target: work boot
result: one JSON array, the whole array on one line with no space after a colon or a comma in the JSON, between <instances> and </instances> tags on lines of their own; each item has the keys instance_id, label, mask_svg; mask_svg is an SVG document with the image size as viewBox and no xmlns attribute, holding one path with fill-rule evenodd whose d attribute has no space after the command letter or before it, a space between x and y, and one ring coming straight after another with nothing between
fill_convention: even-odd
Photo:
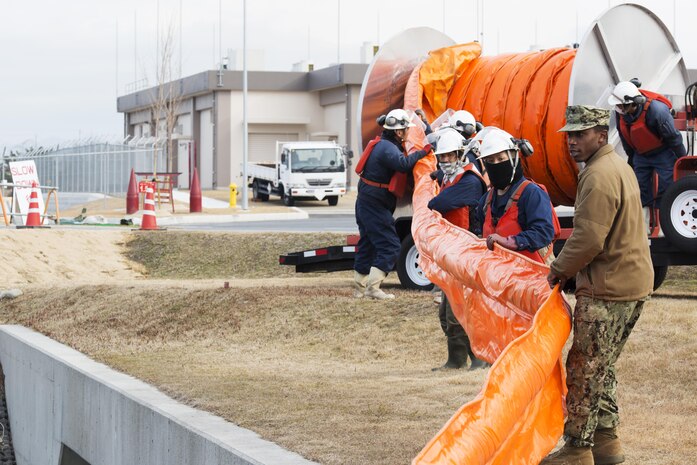
<instances>
[{"instance_id":1,"label":"work boot","mask_svg":"<svg viewBox=\"0 0 697 465\"><path fill-rule=\"evenodd\" d=\"M360 298L364 297L365 289L366 291L366 286L368 279L368 275L359 273L358 271L354 271L354 283L353 298Z\"/></svg>"},{"instance_id":2,"label":"work boot","mask_svg":"<svg viewBox=\"0 0 697 465\"><path fill-rule=\"evenodd\" d=\"M594 436L594 445L592 448L593 457L596 465L611 465L623 463L625 459L620 442L616 433L616 428L608 428L606 429L596 429Z\"/></svg>"},{"instance_id":3,"label":"work boot","mask_svg":"<svg viewBox=\"0 0 697 465\"><path fill-rule=\"evenodd\" d=\"M471 348L471 344L468 337L466 345L467 352L471 361L471 364L468 370L469 371L480 369L485 369L491 366L490 364L476 357Z\"/></svg>"},{"instance_id":4,"label":"work boot","mask_svg":"<svg viewBox=\"0 0 697 465\"><path fill-rule=\"evenodd\" d=\"M469 371L473 371L479 369L485 369L490 367L492 365L487 362L483 360L479 359L475 357L475 358L472 359L472 362L468 370Z\"/></svg>"},{"instance_id":5,"label":"work boot","mask_svg":"<svg viewBox=\"0 0 697 465\"><path fill-rule=\"evenodd\" d=\"M380 288L381 283L385 280L388 274L375 267L371 267L368 277L364 294L367 297L380 300L390 299L394 299L394 295L383 292Z\"/></svg>"},{"instance_id":6,"label":"work boot","mask_svg":"<svg viewBox=\"0 0 697 465\"><path fill-rule=\"evenodd\" d=\"M467 366L467 347L460 342L448 339L447 344L448 354L448 358L445 364L439 367L432 368L432 371L439 371L451 369L461 369Z\"/></svg>"},{"instance_id":7,"label":"work boot","mask_svg":"<svg viewBox=\"0 0 697 465\"><path fill-rule=\"evenodd\" d=\"M573 447L568 440L562 448L544 458L540 463L540 465L594 465L593 454L590 447Z\"/></svg>"}]
</instances>

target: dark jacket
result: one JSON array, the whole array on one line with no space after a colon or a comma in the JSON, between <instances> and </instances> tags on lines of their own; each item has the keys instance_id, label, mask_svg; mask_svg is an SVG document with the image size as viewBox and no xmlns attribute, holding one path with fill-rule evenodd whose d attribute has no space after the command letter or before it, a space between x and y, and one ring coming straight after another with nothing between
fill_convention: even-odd
<instances>
[{"instance_id":1,"label":"dark jacket","mask_svg":"<svg viewBox=\"0 0 697 465\"><path fill-rule=\"evenodd\" d=\"M671 152L677 157L681 157L687 154L684 146L681 133L675 128L674 121L669 109L664 103L657 100L653 100L646 111L646 124L650 131L657 135L663 142L662 146L642 156L660 156L667 152ZM638 109L633 115L621 115L616 112L616 118L622 118L626 123L631 124L635 122L641 115L644 110L642 105ZM623 148L630 160L630 165L632 159L637 153L627 142L620 131L618 131Z\"/></svg>"},{"instance_id":2,"label":"dark jacket","mask_svg":"<svg viewBox=\"0 0 697 465\"><path fill-rule=\"evenodd\" d=\"M549 245L553 241L555 232L554 228L551 202L549 197L537 184L531 183L523 191L518 201L518 224L523 231L514 237L520 250L537 251ZM505 212L505 206L518 185L527 179L523 177L513 185L500 197L495 188L490 206L492 210L492 219L499 219ZM485 220L486 213L484 209L488 193L485 193L480 200L476 210L477 222L483 225ZM476 232L481 235L481 230Z\"/></svg>"},{"instance_id":3,"label":"dark jacket","mask_svg":"<svg viewBox=\"0 0 697 465\"><path fill-rule=\"evenodd\" d=\"M364 167L361 177L380 184L389 184L390 180L395 172L411 172L417 161L427 154L422 151L417 151L405 157L402 145L395 137L393 131L383 131L381 139L374 147L369 158ZM386 189L369 185L359 180L358 189L358 200L372 202L394 211L396 207L396 197Z\"/></svg>"}]
</instances>

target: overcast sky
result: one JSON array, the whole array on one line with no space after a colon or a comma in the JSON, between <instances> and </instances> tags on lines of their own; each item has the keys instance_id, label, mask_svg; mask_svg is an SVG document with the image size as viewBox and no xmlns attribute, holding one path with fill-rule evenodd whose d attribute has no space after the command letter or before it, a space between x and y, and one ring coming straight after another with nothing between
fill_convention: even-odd
<instances>
[{"instance_id":1,"label":"overcast sky","mask_svg":"<svg viewBox=\"0 0 697 465\"><path fill-rule=\"evenodd\" d=\"M146 78L153 84L156 59L158 24L160 33L171 23L176 30L175 61L179 63L179 37L181 41L181 68L184 76L212 69L228 49L242 49L242 0L23 0L1 0L0 21L0 149L17 145L50 144L89 136L121 136L123 131L123 116L116 112L116 96L125 94L128 84ZM247 47L264 51L264 62L267 70L290 70L293 63L307 60L319 68L338 62L359 62L362 42L381 43L409 27L426 26L443 31L458 43L469 42L477 37L476 0L247 0ZM566 45L580 40L591 22L607 8L624 2L600 0L485 0L483 13L484 55L525 51L534 42L545 48ZM697 45L692 22L697 16L697 3L692 0L648 0L635 2L650 8L674 32L689 69L697 66Z\"/></svg>"}]
</instances>

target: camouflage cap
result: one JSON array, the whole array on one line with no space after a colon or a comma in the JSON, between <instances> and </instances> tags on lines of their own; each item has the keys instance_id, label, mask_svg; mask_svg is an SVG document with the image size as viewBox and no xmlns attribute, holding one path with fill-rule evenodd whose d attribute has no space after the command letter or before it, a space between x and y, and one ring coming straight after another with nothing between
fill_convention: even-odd
<instances>
[{"instance_id":1,"label":"camouflage cap","mask_svg":"<svg viewBox=\"0 0 697 465\"><path fill-rule=\"evenodd\" d=\"M605 109L587 105L573 105L566 108L566 125L557 131L562 132L581 131L598 126L609 126L610 118L610 111Z\"/></svg>"}]
</instances>

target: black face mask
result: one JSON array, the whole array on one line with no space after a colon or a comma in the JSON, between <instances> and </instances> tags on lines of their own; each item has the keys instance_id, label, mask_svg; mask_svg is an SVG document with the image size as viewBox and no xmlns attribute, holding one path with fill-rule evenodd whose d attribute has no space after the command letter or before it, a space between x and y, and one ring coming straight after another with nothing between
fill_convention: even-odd
<instances>
[{"instance_id":1,"label":"black face mask","mask_svg":"<svg viewBox=\"0 0 697 465\"><path fill-rule=\"evenodd\" d=\"M522 178L523 172L522 166L519 161L515 171L512 182L511 179L513 172L513 167L510 163L510 161L506 161L494 164L485 162L484 164L492 186L498 189L503 189L512 184L513 184Z\"/></svg>"}]
</instances>

